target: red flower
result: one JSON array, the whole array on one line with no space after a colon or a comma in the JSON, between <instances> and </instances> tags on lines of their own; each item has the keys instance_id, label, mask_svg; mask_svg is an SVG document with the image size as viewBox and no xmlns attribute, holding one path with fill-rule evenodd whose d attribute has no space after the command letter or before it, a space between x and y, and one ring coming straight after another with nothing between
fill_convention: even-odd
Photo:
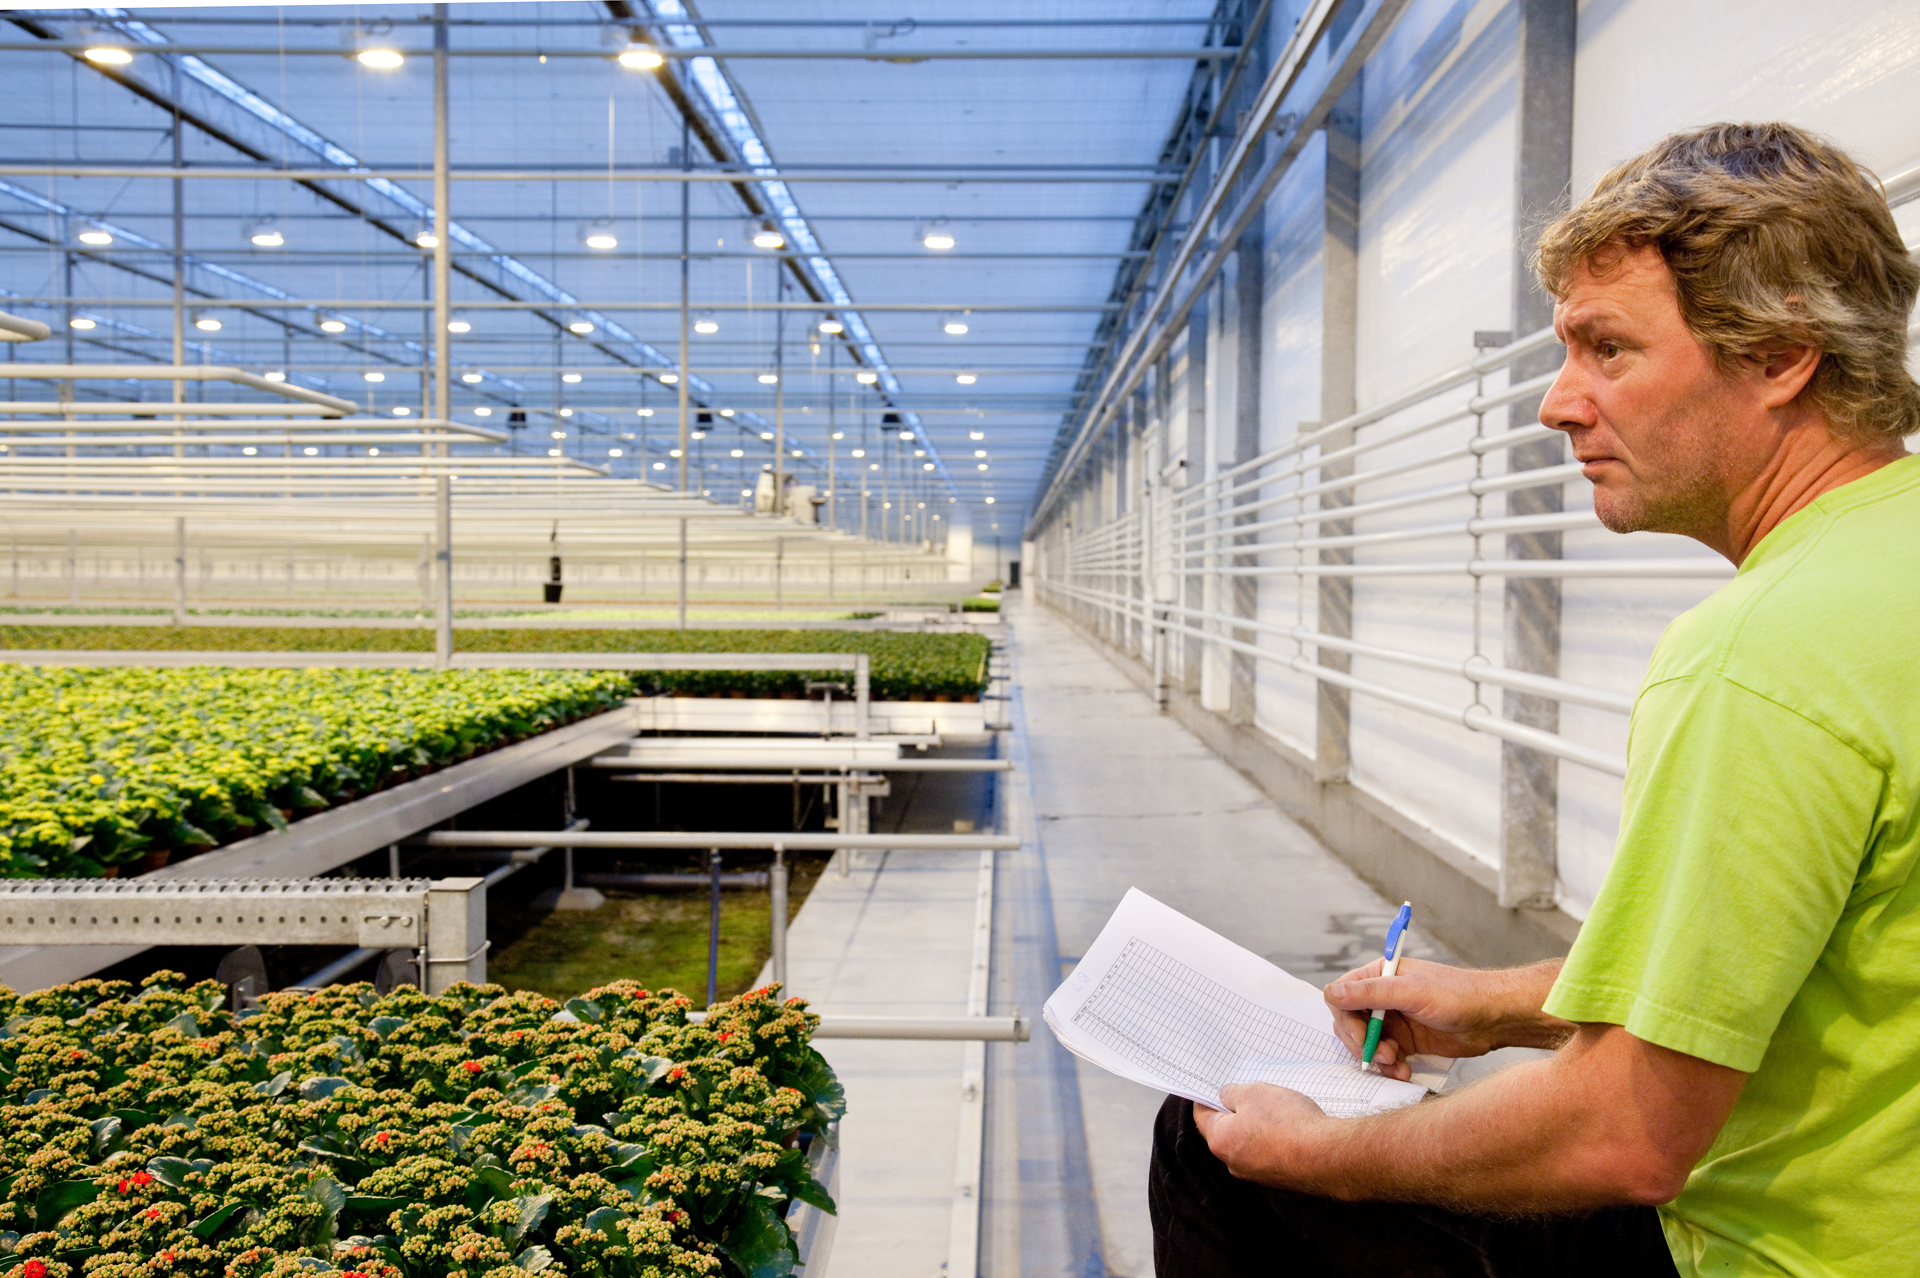
<instances>
[{"instance_id":1,"label":"red flower","mask_svg":"<svg viewBox=\"0 0 1920 1278\"><path fill-rule=\"evenodd\" d=\"M143 1214L150 1219L159 1219L160 1213L157 1207L147 1209Z\"/></svg>"},{"instance_id":2,"label":"red flower","mask_svg":"<svg viewBox=\"0 0 1920 1278\"><path fill-rule=\"evenodd\" d=\"M131 1181L123 1179L118 1182L117 1191L122 1194L126 1194L129 1190Z\"/></svg>"},{"instance_id":3,"label":"red flower","mask_svg":"<svg viewBox=\"0 0 1920 1278\"><path fill-rule=\"evenodd\" d=\"M669 1222L676 1223L681 1219L682 1213L676 1210L666 1212L666 1217ZM30 1274L28 1278L33 1278Z\"/></svg>"},{"instance_id":4,"label":"red flower","mask_svg":"<svg viewBox=\"0 0 1920 1278\"><path fill-rule=\"evenodd\" d=\"M718 1035L718 1041L723 1042L727 1041L731 1036L731 1031L721 1031Z\"/></svg>"},{"instance_id":5,"label":"red flower","mask_svg":"<svg viewBox=\"0 0 1920 1278\"><path fill-rule=\"evenodd\" d=\"M144 1170L140 1170L131 1178L134 1184L143 1186L152 1182L154 1178L150 1173Z\"/></svg>"},{"instance_id":6,"label":"red flower","mask_svg":"<svg viewBox=\"0 0 1920 1278\"><path fill-rule=\"evenodd\" d=\"M479 1061L468 1061L463 1063L463 1067L471 1074L476 1074L482 1071L484 1067L483 1063Z\"/></svg>"},{"instance_id":7,"label":"red flower","mask_svg":"<svg viewBox=\"0 0 1920 1278\"><path fill-rule=\"evenodd\" d=\"M171 1264L176 1260L173 1251L167 1250L159 1253L159 1259L166 1263Z\"/></svg>"},{"instance_id":8,"label":"red flower","mask_svg":"<svg viewBox=\"0 0 1920 1278\"><path fill-rule=\"evenodd\" d=\"M379 1131L373 1138L376 1143L383 1144L390 1140L392 1133L387 1131Z\"/></svg>"},{"instance_id":9,"label":"red flower","mask_svg":"<svg viewBox=\"0 0 1920 1278\"><path fill-rule=\"evenodd\" d=\"M84 1059L84 1052L78 1049L74 1049L71 1053L71 1060L78 1061Z\"/></svg>"},{"instance_id":10,"label":"red flower","mask_svg":"<svg viewBox=\"0 0 1920 1278\"><path fill-rule=\"evenodd\" d=\"M23 1266L23 1278L47 1278L48 1268L45 1262L39 1259L28 1259Z\"/></svg>"},{"instance_id":11,"label":"red flower","mask_svg":"<svg viewBox=\"0 0 1920 1278\"><path fill-rule=\"evenodd\" d=\"M684 1068L677 1066L670 1071L668 1076L669 1080L678 1080L686 1074Z\"/></svg>"}]
</instances>

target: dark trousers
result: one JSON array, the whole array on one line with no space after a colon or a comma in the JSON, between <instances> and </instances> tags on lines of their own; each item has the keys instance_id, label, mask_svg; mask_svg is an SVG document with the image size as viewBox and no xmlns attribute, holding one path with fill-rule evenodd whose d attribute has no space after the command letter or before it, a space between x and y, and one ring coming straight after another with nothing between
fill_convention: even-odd
<instances>
[{"instance_id":1,"label":"dark trousers","mask_svg":"<svg viewBox=\"0 0 1920 1278\"><path fill-rule=\"evenodd\" d=\"M1157 1119L1149 1188L1157 1278L1277 1278L1294 1274L1319 1278L1675 1278L1676 1271L1654 1208L1608 1208L1588 1215L1516 1220L1475 1216L1438 1208L1379 1202L1348 1203L1236 1180L1210 1151L1194 1123L1192 1102L1169 1096Z\"/></svg>"}]
</instances>

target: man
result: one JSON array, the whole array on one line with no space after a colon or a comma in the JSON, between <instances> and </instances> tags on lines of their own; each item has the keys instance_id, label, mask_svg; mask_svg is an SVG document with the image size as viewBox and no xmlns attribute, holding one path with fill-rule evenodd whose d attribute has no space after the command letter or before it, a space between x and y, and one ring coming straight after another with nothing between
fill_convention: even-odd
<instances>
[{"instance_id":1,"label":"man","mask_svg":"<svg viewBox=\"0 0 1920 1278\"><path fill-rule=\"evenodd\" d=\"M1151 1192L1160 1275L1884 1275L1920 1272L1920 755L1920 462L1900 442L1920 425L1920 391L1907 371L1905 329L1920 281L1875 181L1842 152L1788 125L1721 125L1670 138L1604 177L1590 198L1545 230L1538 261L1568 358L1540 411L1543 423L1567 432L1607 528L1684 533L1738 564L1736 579L1668 628L1633 711L1619 846L1607 879L1567 960L1486 973L1413 962L1391 979L1370 964L1327 987L1340 1032L1357 1050L1369 1007L1392 1008L1377 1062L1403 1078L1409 1053L1472 1056L1508 1044L1559 1049L1447 1097L1365 1120L1330 1120L1302 1095L1265 1085L1226 1088L1227 1114L1169 1100L1158 1123Z\"/></svg>"}]
</instances>

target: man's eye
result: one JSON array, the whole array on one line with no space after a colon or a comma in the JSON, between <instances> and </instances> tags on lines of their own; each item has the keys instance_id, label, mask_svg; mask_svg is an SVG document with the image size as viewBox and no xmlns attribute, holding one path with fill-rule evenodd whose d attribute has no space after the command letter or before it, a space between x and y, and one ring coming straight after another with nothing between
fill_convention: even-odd
<instances>
[{"instance_id":1,"label":"man's eye","mask_svg":"<svg viewBox=\"0 0 1920 1278\"><path fill-rule=\"evenodd\" d=\"M1618 356L1621 352L1621 348L1617 343L1603 341L1596 344L1596 353L1604 360L1609 360Z\"/></svg>"}]
</instances>

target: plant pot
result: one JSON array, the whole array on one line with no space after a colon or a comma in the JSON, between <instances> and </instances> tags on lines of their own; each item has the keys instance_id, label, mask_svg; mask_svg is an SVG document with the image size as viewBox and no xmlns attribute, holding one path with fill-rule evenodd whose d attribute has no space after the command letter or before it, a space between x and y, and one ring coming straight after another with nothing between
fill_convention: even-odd
<instances>
[{"instance_id":1,"label":"plant pot","mask_svg":"<svg viewBox=\"0 0 1920 1278\"><path fill-rule=\"evenodd\" d=\"M159 847L148 851L137 863L137 874L144 875L164 867L171 861L171 848Z\"/></svg>"}]
</instances>

